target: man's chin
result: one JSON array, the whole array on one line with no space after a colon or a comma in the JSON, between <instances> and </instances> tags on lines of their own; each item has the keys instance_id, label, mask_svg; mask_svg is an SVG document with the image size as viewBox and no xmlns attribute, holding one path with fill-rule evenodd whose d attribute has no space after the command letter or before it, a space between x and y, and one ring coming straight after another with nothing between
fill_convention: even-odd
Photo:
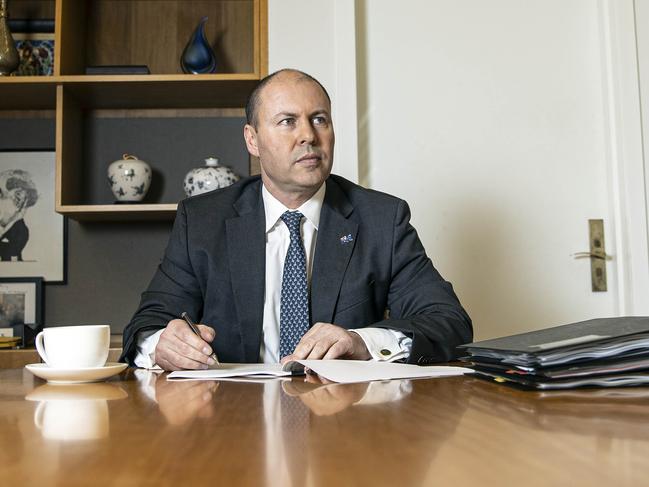
<instances>
[{"instance_id":1,"label":"man's chin","mask_svg":"<svg viewBox=\"0 0 649 487\"><path fill-rule=\"evenodd\" d=\"M311 191L315 192L319 189L327 178L328 174L324 175L320 175L319 177L310 178L306 178L296 183L296 185L306 191Z\"/></svg>"}]
</instances>

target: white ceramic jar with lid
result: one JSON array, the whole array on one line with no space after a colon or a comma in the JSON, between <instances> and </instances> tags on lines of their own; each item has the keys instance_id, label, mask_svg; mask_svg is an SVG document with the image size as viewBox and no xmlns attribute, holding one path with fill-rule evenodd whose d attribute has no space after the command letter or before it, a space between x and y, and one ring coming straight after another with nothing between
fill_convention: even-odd
<instances>
[{"instance_id":1,"label":"white ceramic jar with lid","mask_svg":"<svg viewBox=\"0 0 649 487\"><path fill-rule=\"evenodd\" d=\"M228 166L220 165L218 158L212 157L205 158L205 165L191 170L185 175L183 187L187 196L193 196L211 191L217 189L226 187L234 183L240 179Z\"/></svg>"},{"instance_id":2,"label":"white ceramic jar with lid","mask_svg":"<svg viewBox=\"0 0 649 487\"><path fill-rule=\"evenodd\" d=\"M117 160L110 164L107 171L108 181L112 191L118 203L141 202L146 195L149 189L152 178L152 172L149 164L132 155L124 154L121 160Z\"/></svg>"}]
</instances>

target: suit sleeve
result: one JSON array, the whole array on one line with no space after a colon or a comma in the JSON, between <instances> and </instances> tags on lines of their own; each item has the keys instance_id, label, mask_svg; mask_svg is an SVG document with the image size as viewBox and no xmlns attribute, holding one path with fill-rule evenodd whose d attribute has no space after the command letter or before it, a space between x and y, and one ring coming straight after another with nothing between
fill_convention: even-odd
<instances>
[{"instance_id":1,"label":"suit sleeve","mask_svg":"<svg viewBox=\"0 0 649 487\"><path fill-rule=\"evenodd\" d=\"M170 320L178 318L184 310L194 317L201 316L203 306L202 293L190 261L187 225L187 214L182 201L178 207L177 214L164 257L147 289L142 295L139 307L130 322L125 328L123 336L123 351L119 361L125 361L132 365L137 352L137 333L141 331L161 329L165 327Z\"/></svg>"},{"instance_id":2,"label":"suit sleeve","mask_svg":"<svg viewBox=\"0 0 649 487\"><path fill-rule=\"evenodd\" d=\"M416 231L410 223L410 211L406 202L400 200L395 213L393 239L391 256L392 260L391 279L387 300L389 313L389 318L369 326L398 330L413 338L412 349L408 362L422 364L451 361L457 357L456 346L472 341L473 334L471 320L463 308L454 292L451 284L443 279L427 256Z\"/></svg>"}]
</instances>

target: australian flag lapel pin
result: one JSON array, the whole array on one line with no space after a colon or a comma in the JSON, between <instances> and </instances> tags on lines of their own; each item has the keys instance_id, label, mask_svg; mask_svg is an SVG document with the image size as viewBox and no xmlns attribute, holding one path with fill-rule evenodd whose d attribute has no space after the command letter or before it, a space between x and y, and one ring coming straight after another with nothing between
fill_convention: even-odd
<instances>
[{"instance_id":1,"label":"australian flag lapel pin","mask_svg":"<svg viewBox=\"0 0 649 487\"><path fill-rule=\"evenodd\" d=\"M354 238L353 238L352 234L347 234L349 235L344 235L340 237L340 240L341 244L346 244L352 242L353 242Z\"/></svg>"}]
</instances>

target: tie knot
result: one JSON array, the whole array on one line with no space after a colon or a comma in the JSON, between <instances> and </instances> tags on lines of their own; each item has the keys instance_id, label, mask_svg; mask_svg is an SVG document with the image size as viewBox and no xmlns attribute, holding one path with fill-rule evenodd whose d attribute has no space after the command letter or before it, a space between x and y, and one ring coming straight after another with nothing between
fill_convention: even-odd
<instances>
[{"instance_id":1,"label":"tie knot","mask_svg":"<svg viewBox=\"0 0 649 487\"><path fill-rule=\"evenodd\" d=\"M281 215L281 219L287 226L291 234L295 234L295 233L299 234L300 227L300 223L303 216L299 211L286 211Z\"/></svg>"}]
</instances>

